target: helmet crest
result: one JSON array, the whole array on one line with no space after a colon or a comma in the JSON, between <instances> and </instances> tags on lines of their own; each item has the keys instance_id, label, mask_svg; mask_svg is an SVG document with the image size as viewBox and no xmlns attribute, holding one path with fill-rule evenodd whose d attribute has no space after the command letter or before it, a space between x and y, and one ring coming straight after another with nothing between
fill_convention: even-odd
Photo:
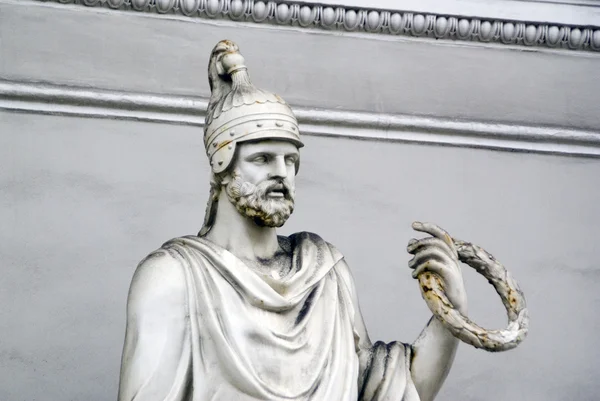
<instances>
[{"instance_id":1,"label":"helmet crest","mask_svg":"<svg viewBox=\"0 0 600 401\"><path fill-rule=\"evenodd\" d=\"M211 94L204 129L204 144L213 172L220 173L226 170L231 164L237 143L253 140L266 139L281 139L290 141L299 147L303 146L299 134L298 123L289 105L277 95L257 88L251 83L245 62L236 44L228 40L223 40L216 45L211 54L208 71Z\"/></svg>"}]
</instances>

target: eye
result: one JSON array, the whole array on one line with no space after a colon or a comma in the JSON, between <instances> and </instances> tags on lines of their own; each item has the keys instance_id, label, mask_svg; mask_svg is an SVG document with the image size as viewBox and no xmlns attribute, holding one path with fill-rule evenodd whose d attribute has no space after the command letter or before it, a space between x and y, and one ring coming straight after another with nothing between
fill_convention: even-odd
<instances>
[{"instance_id":1,"label":"eye","mask_svg":"<svg viewBox=\"0 0 600 401\"><path fill-rule=\"evenodd\" d=\"M289 156L285 158L287 166L288 165L294 165L297 161L297 157L293 156Z\"/></svg>"},{"instance_id":2,"label":"eye","mask_svg":"<svg viewBox=\"0 0 600 401\"><path fill-rule=\"evenodd\" d=\"M252 162L256 164L265 164L268 160L267 156L265 155L258 155L252 159Z\"/></svg>"}]
</instances>

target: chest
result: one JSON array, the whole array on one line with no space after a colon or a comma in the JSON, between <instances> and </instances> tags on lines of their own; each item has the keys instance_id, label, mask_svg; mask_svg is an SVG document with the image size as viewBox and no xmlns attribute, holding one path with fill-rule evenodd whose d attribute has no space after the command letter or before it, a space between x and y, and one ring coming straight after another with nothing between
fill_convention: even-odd
<instances>
[{"instance_id":1,"label":"chest","mask_svg":"<svg viewBox=\"0 0 600 401\"><path fill-rule=\"evenodd\" d=\"M284 277L291 272L292 264L292 256L284 252L278 252L273 258L252 260L245 260L246 264L259 275L277 279Z\"/></svg>"}]
</instances>

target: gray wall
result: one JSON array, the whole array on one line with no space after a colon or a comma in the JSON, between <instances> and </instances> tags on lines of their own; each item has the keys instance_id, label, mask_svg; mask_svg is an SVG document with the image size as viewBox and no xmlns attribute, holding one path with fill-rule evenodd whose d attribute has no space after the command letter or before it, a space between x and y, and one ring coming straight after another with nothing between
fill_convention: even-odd
<instances>
[{"instance_id":1,"label":"gray wall","mask_svg":"<svg viewBox=\"0 0 600 401\"><path fill-rule=\"evenodd\" d=\"M531 327L529 338L516 350L495 355L461 345L455 364L438 400L534 401L595 400L599 391L600 352L595 344L600 328L598 283L600 279L596 250L600 220L600 160L431 146L307 137L298 182L298 208L283 233L306 230L317 232L345 253L357 281L361 304L372 339L413 341L430 316L406 264L405 243L411 238L410 221L419 219L439 223L457 237L479 243L500 259L521 283L530 305ZM115 400L125 320L125 305L128 285L137 262L172 236L196 233L201 224L207 192L208 169L199 128L163 124L0 112L0 222L0 259L3 263L0 287L0 400L15 401ZM484 280L465 267L471 314L475 321L490 327L504 327L505 320L500 301Z\"/></svg>"},{"instance_id":2,"label":"gray wall","mask_svg":"<svg viewBox=\"0 0 600 401\"><path fill-rule=\"evenodd\" d=\"M111 11L106 9L35 2L27 6L7 0L0 0L0 78L18 81L42 81L58 84L150 93L209 97L210 93L206 72L210 51L218 41L227 38L238 43L248 63L251 76L257 85L276 92L293 105L329 109L429 116L510 124L525 124L559 126L600 131L600 115L598 108L600 52L560 51L549 49L387 35L332 32L315 29L289 29L267 24L238 24L225 20L192 19L169 15L161 18L152 13Z\"/></svg>"},{"instance_id":3,"label":"gray wall","mask_svg":"<svg viewBox=\"0 0 600 401\"><path fill-rule=\"evenodd\" d=\"M531 47L296 28L121 11L20 0L0 0L0 262L0 401L106 401L116 399L128 285L138 260L173 236L197 233L202 221L207 194L208 171L200 127L132 121L19 113L7 109L54 110L48 100L5 96L21 83L45 82L63 89L71 85L116 96L133 92L145 99L137 118L149 118L144 107L156 100L152 95L205 97L209 94L205 71L209 50L223 37L239 42L256 84L277 92L308 115L313 106L327 111L431 117L440 127L420 123L394 128L422 140L441 135L456 143L459 133L444 131L454 121L482 128L488 138L505 129L518 148L555 141L568 144L571 133L581 134L577 146L599 153L600 53ZM521 284L530 305L531 327L529 338L516 350L494 355L463 345L438 400L535 401L598 400L600 352L595 344L600 328L599 266L596 249L600 219L600 159L506 152L313 136L305 137L296 211L282 232L314 231L338 247L346 256L353 270L371 339L413 341L431 316L408 269L405 248L413 219L436 222L459 238L476 242L499 258ZM535 18L517 11L533 4L515 0L509 9L488 1L479 17L508 18L515 13L535 24L592 23L599 13L550 1ZM491 286L465 266L471 318L485 326L498 329L506 324L504 311ZM62 107L76 113L126 115L121 103L98 105L72 96ZM333 125L343 135L364 135L368 131L391 139L383 118L380 126ZM456 0L442 5L475 4L475 0ZM548 135L529 135L531 126ZM456 13L436 8L426 11ZM470 130L462 136L479 137Z\"/></svg>"}]
</instances>

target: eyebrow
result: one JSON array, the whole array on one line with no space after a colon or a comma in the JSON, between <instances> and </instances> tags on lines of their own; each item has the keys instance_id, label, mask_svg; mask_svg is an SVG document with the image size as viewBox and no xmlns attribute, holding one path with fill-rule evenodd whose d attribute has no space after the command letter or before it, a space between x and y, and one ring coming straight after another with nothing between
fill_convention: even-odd
<instances>
[{"instance_id":1,"label":"eyebrow","mask_svg":"<svg viewBox=\"0 0 600 401\"><path fill-rule=\"evenodd\" d=\"M279 154L279 153L271 151L256 151L244 157L245 159L263 155L271 156L275 156ZM284 154L284 157L295 156L299 156L299 152L298 151L294 151L292 152L288 152Z\"/></svg>"}]
</instances>

